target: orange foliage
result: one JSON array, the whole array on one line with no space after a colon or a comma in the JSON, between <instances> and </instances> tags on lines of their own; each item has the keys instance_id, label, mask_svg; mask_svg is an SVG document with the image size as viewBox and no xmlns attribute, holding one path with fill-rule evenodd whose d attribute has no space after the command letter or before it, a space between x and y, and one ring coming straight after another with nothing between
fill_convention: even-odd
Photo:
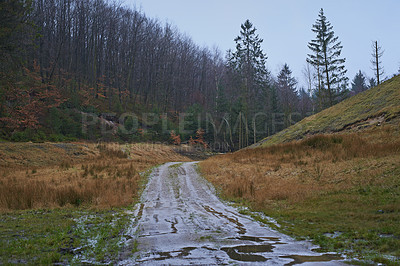
<instances>
[{"instance_id":1,"label":"orange foliage","mask_svg":"<svg viewBox=\"0 0 400 266\"><path fill-rule=\"evenodd\" d=\"M196 131L196 139L194 139L191 137L190 136L189 144L191 145L195 145L197 144L203 146L205 148L209 147L208 146L204 139L205 130L201 129L201 128Z\"/></svg>"},{"instance_id":2,"label":"orange foliage","mask_svg":"<svg viewBox=\"0 0 400 266\"><path fill-rule=\"evenodd\" d=\"M138 128L138 134L141 134L139 135L144 136L144 129L142 128Z\"/></svg>"},{"instance_id":3,"label":"orange foliage","mask_svg":"<svg viewBox=\"0 0 400 266\"><path fill-rule=\"evenodd\" d=\"M180 135L176 135L175 131L171 131L170 134L170 138L173 144L175 145L179 145L181 144L181 140Z\"/></svg>"},{"instance_id":4,"label":"orange foliage","mask_svg":"<svg viewBox=\"0 0 400 266\"><path fill-rule=\"evenodd\" d=\"M15 129L16 128L24 129L27 128L36 128L40 127L40 120L50 108L57 107L65 101L57 87L52 84L44 81L40 75L40 68L34 61L33 70L26 68L23 69L24 75L24 79L20 82L13 84L9 83L5 92L5 99L8 104L4 106L7 116L0 118L0 120L4 123L6 127Z\"/></svg>"}]
</instances>

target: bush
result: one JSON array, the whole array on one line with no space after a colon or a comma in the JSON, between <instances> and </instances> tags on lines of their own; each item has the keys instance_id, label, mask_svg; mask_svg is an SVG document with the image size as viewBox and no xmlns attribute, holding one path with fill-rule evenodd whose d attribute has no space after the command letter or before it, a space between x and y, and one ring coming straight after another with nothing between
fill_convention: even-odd
<instances>
[{"instance_id":1,"label":"bush","mask_svg":"<svg viewBox=\"0 0 400 266\"><path fill-rule=\"evenodd\" d=\"M34 142L47 140L46 139L46 136L44 132L40 130L34 131L36 130L30 129L29 128L22 131L13 133L10 139L11 141L20 142L34 141Z\"/></svg>"},{"instance_id":2,"label":"bush","mask_svg":"<svg viewBox=\"0 0 400 266\"><path fill-rule=\"evenodd\" d=\"M29 140L29 139L26 132L24 131L20 132L15 132L11 137L11 141L18 142L25 142Z\"/></svg>"},{"instance_id":3,"label":"bush","mask_svg":"<svg viewBox=\"0 0 400 266\"><path fill-rule=\"evenodd\" d=\"M55 108L51 109L47 119L47 122L53 134L57 135L70 136L76 138L82 137L81 122L82 118L81 118L80 114L70 109L60 109Z\"/></svg>"},{"instance_id":4,"label":"bush","mask_svg":"<svg viewBox=\"0 0 400 266\"><path fill-rule=\"evenodd\" d=\"M64 136L60 134L50 134L50 137L49 135L48 140L52 141L53 142L60 142L65 141L65 136Z\"/></svg>"}]
</instances>

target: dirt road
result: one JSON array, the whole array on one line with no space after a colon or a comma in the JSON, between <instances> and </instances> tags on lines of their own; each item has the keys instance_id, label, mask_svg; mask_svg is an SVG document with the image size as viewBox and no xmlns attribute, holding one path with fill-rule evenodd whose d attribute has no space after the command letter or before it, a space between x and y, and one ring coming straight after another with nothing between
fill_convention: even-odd
<instances>
[{"instance_id":1,"label":"dirt road","mask_svg":"<svg viewBox=\"0 0 400 266\"><path fill-rule=\"evenodd\" d=\"M167 163L154 170L135 212L135 216L138 220L133 229L137 243L137 251L133 257L124 257L120 264L124 265L133 264L167 264L176 265L201 264L205 265L220 264L252 264L256 263L264 265L293 265L303 263L303 265L313 264L320 265L342 265L340 256L329 254L322 254L311 251L316 247L309 243L296 241L289 237L277 232L247 216L241 214L234 208L224 203L215 195L214 188L196 172L196 163Z\"/></svg>"}]
</instances>

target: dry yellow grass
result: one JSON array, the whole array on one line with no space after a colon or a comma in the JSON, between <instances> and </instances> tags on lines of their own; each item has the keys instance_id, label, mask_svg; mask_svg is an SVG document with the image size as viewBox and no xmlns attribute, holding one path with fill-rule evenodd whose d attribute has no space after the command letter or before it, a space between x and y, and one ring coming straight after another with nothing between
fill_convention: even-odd
<instances>
[{"instance_id":1,"label":"dry yellow grass","mask_svg":"<svg viewBox=\"0 0 400 266\"><path fill-rule=\"evenodd\" d=\"M242 199L252 202L253 206L264 209L271 205L282 204L290 205L292 203L303 201L313 196L335 191L339 191L357 186L362 186L370 184L377 184L384 181L375 178L400 164L400 138L397 128L389 125L374 128L362 133L354 133L313 136L305 140L261 148L247 149L235 153L214 157L200 163L201 170L212 183L220 187L224 196L233 199Z\"/></svg>"},{"instance_id":2,"label":"dry yellow grass","mask_svg":"<svg viewBox=\"0 0 400 266\"><path fill-rule=\"evenodd\" d=\"M188 161L188 159L174 152L172 147L158 144L76 144L57 144L45 143L41 144L27 143L1 143L0 148L0 210L4 211L20 209L45 208L86 205L98 208L120 206L125 206L131 204L137 194L140 177L139 173L153 166L170 161Z\"/></svg>"},{"instance_id":3,"label":"dry yellow grass","mask_svg":"<svg viewBox=\"0 0 400 266\"><path fill-rule=\"evenodd\" d=\"M200 163L200 169L211 182L221 189L222 196L227 199L236 201L257 211L261 211L278 221L282 232L301 239L311 239L324 250L339 252L368 261L388 265L398 265L400 258L400 226L398 222L400 215L400 134L398 123L392 122L383 126L376 126L361 132L350 132L338 134L312 136L300 141L260 148L242 150L238 152L212 158ZM264 222L269 222L256 214L254 217ZM336 233L340 235L336 237L329 236Z\"/></svg>"}]
</instances>

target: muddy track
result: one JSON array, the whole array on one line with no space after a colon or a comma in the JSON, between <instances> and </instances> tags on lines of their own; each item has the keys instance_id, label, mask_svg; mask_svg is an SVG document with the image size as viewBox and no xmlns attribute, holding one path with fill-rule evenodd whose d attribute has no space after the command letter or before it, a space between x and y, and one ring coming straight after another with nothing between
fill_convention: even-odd
<instances>
[{"instance_id":1,"label":"muddy track","mask_svg":"<svg viewBox=\"0 0 400 266\"><path fill-rule=\"evenodd\" d=\"M307 242L295 240L255 221L249 217L238 213L236 209L224 203L215 195L214 188L196 172L196 163L167 163L153 171L142 197L141 202L137 207L135 233L138 252L134 253L132 257L125 257L120 263L121 265L140 264L182 265L195 264L209 265L222 264L243 264L280 265L312 264L319 265L344 265L340 256L332 254L323 254L311 251L317 247Z\"/></svg>"}]
</instances>

